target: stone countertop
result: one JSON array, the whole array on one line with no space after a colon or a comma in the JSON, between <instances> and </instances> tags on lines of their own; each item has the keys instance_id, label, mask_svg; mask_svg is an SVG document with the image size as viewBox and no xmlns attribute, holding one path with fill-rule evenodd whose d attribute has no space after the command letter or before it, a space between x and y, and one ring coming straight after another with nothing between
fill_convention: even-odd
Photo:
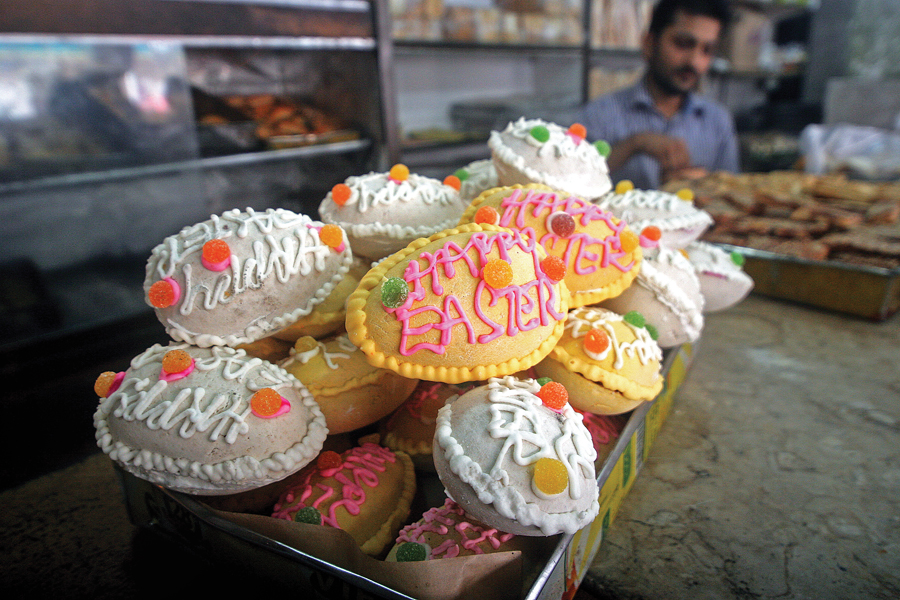
<instances>
[{"instance_id":1,"label":"stone countertop","mask_svg":"<svg viewBox=\"0 0 900 600\"><path fill-rule=\"evenodd\" d=\"M644 466L611 527L576 599L702 599L900 598L900 371L899 367L900 315L880 324L752 296L733 309L709 315L692 366ZM0 493L0 590L4 597L157 598L174 591L230 597L243 593L273 592L273 586L249 573L230 572L148 531L138 530L129 523L112 465L106 456L96 453L78 463Z\"/></svg>"},{"instance_id":2,"label":"stone countertop","mask_svg":"<svg viewBox=\"0 0 900 600\"><path fill-rule=\"evenodd\" d=\"M592 564L581 588L601 598L638 599L823 599L900 598L900 314L879 324L752 296L727 312L709 314L694 362L644 466Z\"/></svg>"}]
</instances>

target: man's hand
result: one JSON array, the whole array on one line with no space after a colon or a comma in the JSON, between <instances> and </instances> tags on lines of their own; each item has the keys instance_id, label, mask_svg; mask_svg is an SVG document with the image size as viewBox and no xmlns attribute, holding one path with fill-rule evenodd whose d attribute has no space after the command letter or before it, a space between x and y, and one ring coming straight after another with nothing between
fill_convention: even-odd
<instances>
[{"instance_id":1,"label":"man's hand","mask_svg":"<svg viewBox=\"0 0 900 600\"><path fill-rule=\"evenodd\" d=\"M662 172L673 172L691 167L691 160L686 143L681 139L654 132L643 132L624 139L613 147L607 159L608 166L611 171L619 170L634 154L648 154L659 162Z\"/></svg>"}]
</instances>

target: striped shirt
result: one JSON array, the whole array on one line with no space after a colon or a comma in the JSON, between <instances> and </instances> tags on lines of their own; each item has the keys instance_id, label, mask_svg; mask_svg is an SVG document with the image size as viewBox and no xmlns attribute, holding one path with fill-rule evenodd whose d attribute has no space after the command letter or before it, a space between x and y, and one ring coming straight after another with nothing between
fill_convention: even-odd
<instances>
[{"instance_id":1,"label":"striped shirt","mask_svg":"<svg viewBox=\"0 0 900 600\"><path fill-rule=\"evenodd\" d=\"M585 126L589 141L604 140L613 145L634 134L647 131L656 132L683 139L687 145L693 166L705 168L709 171L722 170L733 172L739 171L739 154L733 119L729 112L721 105L712 100L696 94L688 94L682 107L669 119L657 110L642 78L637 84L600 97L583 107L579 122ZM656 189L660 186L661 172L659 163L648 154L633 155L620 169L610 174L614 183L628 178L639 189Z\"/></svg>"}]
</instances>

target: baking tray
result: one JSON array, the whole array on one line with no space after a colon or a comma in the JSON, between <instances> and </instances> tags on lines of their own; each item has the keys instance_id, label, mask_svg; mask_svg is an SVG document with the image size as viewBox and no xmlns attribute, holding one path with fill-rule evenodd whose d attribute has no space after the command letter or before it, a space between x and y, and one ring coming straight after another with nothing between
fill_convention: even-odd
<instances>
[{"instance_id":1,"label":"baking tray","mask_svg":"<svg viewBox=\"0 0 900 600\"><path fill-rule=\"evenodd\" d=\"M878 321L887 319L900 308L900 267L892 269L849 264L835 261L815 261L739 246L716 244L728 251L734 251L744 256L745 262L743 269L754 281L753 292L758 294L858 316Z\"/></svg>"},{"instance_id":2,"label":"baking tray","mask_svg":"<svg viewBox=\"0 0 900 600\"><path fill-rule=\"evenodd\" d=\"M236 523L192 497L172 491L134 476L116 466L130 520L135 525L158 533L212 560L271 577L272 581L305 590L320 592L326 589L328 598L364 598L407 599L411 596L289 546ZM522 600L543 600L571 598L583 579L607 531L647 457L662 424L670 411L675 394L685 378L693 357L695 345L686 344L665 352L663 365L664 387L654 401L645 403L630 414L612 450L598 470L600 512L594 522L573 534L560 535L542 568L532 575L532 581L523 592ZM486 599L491 597L486 591L478 597Z\"/></svg>"}]
</instances>

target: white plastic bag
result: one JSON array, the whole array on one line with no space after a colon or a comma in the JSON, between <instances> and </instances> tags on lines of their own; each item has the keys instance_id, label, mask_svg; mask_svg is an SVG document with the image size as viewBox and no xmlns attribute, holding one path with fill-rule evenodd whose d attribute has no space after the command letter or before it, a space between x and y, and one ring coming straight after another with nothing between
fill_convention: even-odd
<instances>
[{"instance_id":1,"label":"white plastic bag","mask_svg":"<svg viewBox=\"0 0 900 600\"><path fill-rule=\"evenodd\" d=\"M890 180L900 178L900 132L873 127L843 124L834 125L808 125L800 134L800 148L805 160L805 171L812 174L821 174L837 171L844 171L854 178L874 180Z\"/></svg>"}]
</instances>

